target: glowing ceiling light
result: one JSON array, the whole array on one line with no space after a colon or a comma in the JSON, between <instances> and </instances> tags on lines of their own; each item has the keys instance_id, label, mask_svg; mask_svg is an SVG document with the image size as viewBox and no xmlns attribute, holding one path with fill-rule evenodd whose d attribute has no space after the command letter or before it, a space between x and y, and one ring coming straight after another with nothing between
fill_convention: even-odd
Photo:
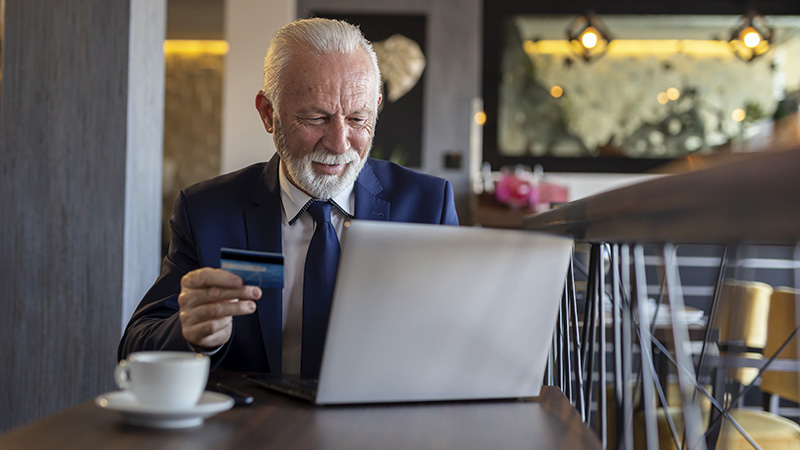
<instances>
[{"instance_id":1,"label":"glowing ceiling light","mask_svg":"<svg viewBox=\"0 0 800 450\"><path fill-rule=\"evenodd\" d=\"M474 117L474 121L477 125L482 126L486 123L486 119L487 117L484 111L479 111L475 113Z\"/></svg>"},{"instance_id":2,"label":"glowing ceiling light","mask_svg":"<svg viewBox=\"0 0 800 450\"><path fill-rule=\"evenodd\" d=\"M568 40L574 52L588 62L605 54L612 39L599 18L592 11L577 17L568 25L566 32Z\"/></svg>"},{"instance_id":3,"label":"glowing ceiling light","mask_svg":"<svg viewBox=\"0 0 800 450\"><path fill-rule=\"evenodd\" d=\"M745 111L741 108L736 108L738 109L733 110L731 114L732 119L737 122L741 122L745 119L746 115Z\"/></svg>"},{"instance_id":4,"label":"glowing ceiling light","mask_svg":"<svg viewBox=\"0 0 800 450\"><path fill-rule=\"evenodd\" d=\"M581 42L586 49L591 49L596 47L598 43L598 35L591 26L581 35Z\"/></svg>"},{"instance_id":5,"label":"glowing ceiling light","mask_svg":"<svg viewBox=\"0 0 800 450\"><path fill-rule=\"evenodd\" d=\"M747 47L752 49L757 47L761 40L760 34L749 26L750 31L746 32L742 40Z\"/></svg>"},{"instance_id":6,"label":"glowing ceiling light","mask_svg":"<svg viewBox=\"0 0 800 450\"><path fill-rule=\"evenodd\" d=\"M657 99L658 103L664 105L668 103L669 99L666 92L661 92L657 95Z\"/></svg>"},{"instance_id":7,"label":"glowing ceiling light","mask_svg":"<svg viewBox=\"0 0 800 450\"><path fill-rule=\"evenodd\" d=\"M563 94L563 89L560 85L555 85L551 87L550 92L551 96L555 98L560 98Z\"/></svg>"},{"instance_id":8,"label":"glowing ceiling light","mask_svg":"<svg viewBox=\"0 0 800 450\"><path fill-rule=\"evenodd\" d=\"M731 33L729 40L729 44L736 56L746 61L750 61L756 57L764 54L769 50L773 35L773 29L766 23L766 19L761 15L754 12L749 12L739 19L739 23Z\"/></svg>"}]
</instances>

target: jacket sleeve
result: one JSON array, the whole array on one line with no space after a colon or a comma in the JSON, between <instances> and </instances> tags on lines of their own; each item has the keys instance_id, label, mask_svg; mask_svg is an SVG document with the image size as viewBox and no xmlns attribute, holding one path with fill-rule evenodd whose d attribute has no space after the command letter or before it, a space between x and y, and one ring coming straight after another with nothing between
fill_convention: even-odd
<instances>
[{"instance_id":1,"label":"jacket sleeve","mask_svg":"<svg viewBox=\"0 0 800 450\"><path fill-rule=\"evenodd\" d=\"M162 350L193 351L187 341L183 338L178 313L179 309L177 301L181 279L186 273L199 268L198 253L185 205L186 201L185 195L182 191L177 197L170 223L172 237L168 253L163 262L160 275L154 284L142 299L129 322L118 347L118 358L122 359L132 352L150 350ZM227 345L212 356L212 363L222 358L227 349Z\"/></svg>"}]
</instances>

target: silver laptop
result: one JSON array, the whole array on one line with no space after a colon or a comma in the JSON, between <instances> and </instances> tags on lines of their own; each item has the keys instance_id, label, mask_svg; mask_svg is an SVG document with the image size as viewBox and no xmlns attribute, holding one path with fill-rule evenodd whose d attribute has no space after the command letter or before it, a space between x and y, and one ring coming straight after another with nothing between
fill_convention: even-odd
<instances>
[{"instance_id":1,"label":"silver laptop","mask_svg":"<svg viewBox=\"0 0 800 450\"><path fill-rule=\"evenodd\" d=\"M525 231L353 220L344 231L341 243L342 251L319 379L314 393L296 386L272 387L323 404L462 400L531 397L539 394L573 243L570 238Z\"/></svg>"}]
</instances>

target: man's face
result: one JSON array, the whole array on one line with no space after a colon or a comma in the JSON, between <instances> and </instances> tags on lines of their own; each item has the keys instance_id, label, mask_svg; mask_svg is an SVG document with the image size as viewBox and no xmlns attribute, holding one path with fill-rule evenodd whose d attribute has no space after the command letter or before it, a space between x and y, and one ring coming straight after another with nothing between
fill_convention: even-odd
<instances>
[{"instance_id":1,"label":"man's face","mask_svg":"<svg viewBox=\"0 0 800 450\"><path fill-rule=\"evenodd\" d=\"M351 55L316 55L312 54L295 57L290 63L285 74L285 86L276 115L270 107L262 108L257 99L257 105L268 131L272 131L278 153L282 160L289 180L303 191L316 198L331 198L356 179L365 162L371 148L375 117L380 98L367 55L361 51Z\"/></svg>"}]
</instances>

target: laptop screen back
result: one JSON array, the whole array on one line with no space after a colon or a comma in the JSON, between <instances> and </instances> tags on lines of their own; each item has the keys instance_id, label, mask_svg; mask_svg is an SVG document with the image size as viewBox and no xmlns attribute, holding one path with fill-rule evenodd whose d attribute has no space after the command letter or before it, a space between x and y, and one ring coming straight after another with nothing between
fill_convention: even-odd
<instances>
[{"instance_id":1,"label":"laptop screen back","mask_svg":"<svg viewBox=\"0 0 800 450\"><path fill-rule=\"evenodd\" d=\"M541 385L553 330L557 316L573 241L564 237L523 231L363 221L352 221L342 236L342 250L316 400L318 404L482 399L538 396Z\"/></svg>"}]
</instances>

